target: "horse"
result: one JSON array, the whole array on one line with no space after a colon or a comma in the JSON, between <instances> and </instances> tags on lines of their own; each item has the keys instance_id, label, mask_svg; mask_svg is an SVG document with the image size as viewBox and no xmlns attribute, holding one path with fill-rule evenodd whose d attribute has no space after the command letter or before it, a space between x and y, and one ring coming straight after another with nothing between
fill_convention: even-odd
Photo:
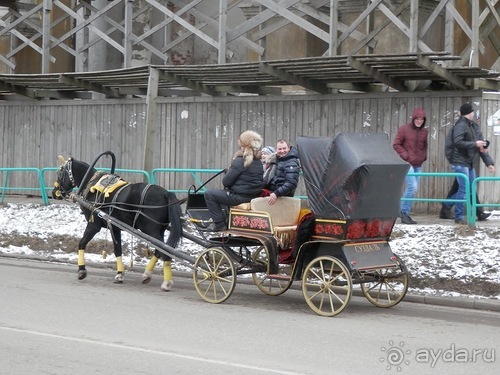
<instances>
[{"instance_id":1,"label":"horse","mask_svg":"<svg viewBox=\"0 0 500 375\"><path fill-rule=\"evenodd\" d=\"M169 226L169 236L167 240L167 245L173 248L177 246L182 235L182 213L179 201L174 193L167 190L160 186L146 183L129 183L123 180L118 176L92 168L90 179L86 178L87 172L90 167L87 163L70 158L66 160L59 155L60 166L57 172L57 177L52 194L53 199L64 199L77 187L82 193L83 199L114 218L155 238L164 242L164 232ZM112 234L117 273L114 279L114 283L124 283L124 267L122 259L121 229L107 222L93 211L79 204L87 222L84 233L78 244L78 280L84 280L87 275L84 256L86 246L102 228L108 228ZM154 254L148 263L142 277L142 284L150 283L155 265L159 259L163 260L163 280L160 290L165 291L170 291L173 285L171 265L172 258L155 248ZM84 178L89 181L84 186L80 186Z\"/></svg>"}]
</instances>

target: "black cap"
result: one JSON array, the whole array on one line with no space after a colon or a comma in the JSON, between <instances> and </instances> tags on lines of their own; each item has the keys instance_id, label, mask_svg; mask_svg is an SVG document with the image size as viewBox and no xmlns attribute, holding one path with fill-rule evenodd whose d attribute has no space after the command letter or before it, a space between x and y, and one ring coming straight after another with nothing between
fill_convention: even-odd
<instances>
[{"instance_id":1,"label":"black cap","mask_svg":"<svg viewBox=\"0 0 500 375\"><path fill-rule=\"evenodd\" d=\"M463 116L471 113L475 111L474 110L471 104L467 103L464 103L460 108L460 114Z\"/></svg>"}]
</instances>

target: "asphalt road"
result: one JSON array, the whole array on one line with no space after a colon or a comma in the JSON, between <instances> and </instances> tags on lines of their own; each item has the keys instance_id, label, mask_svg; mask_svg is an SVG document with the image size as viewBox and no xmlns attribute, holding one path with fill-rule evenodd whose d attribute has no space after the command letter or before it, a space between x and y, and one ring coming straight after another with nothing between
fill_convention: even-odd
<instances>
[{"instance_id":1,"label":"asphalt road","mask_svg":"<svg viewBox=\"0 0 500 375\"><path fill-rule=\"evenodd\" d=\"M0 258L0 374L107 374L163 374L392 374L499 374L500 365L500 313L405 302L390 309L376 308L362 298L354 297L344 311L336 317L328 318L317 316L308 308L299 290L290 290L280 297L268 297L252 285L238 283L232 296L223 304L215 305L203 301L197 294L190 278L177 278L172 293L159 292L161 278L159 273L148 286L140 284L140 273L128 272L124 285L113 285L114 270L89 268L89 277L81 282L76 279L76 266Z\"/></svg>"}]
</instances>

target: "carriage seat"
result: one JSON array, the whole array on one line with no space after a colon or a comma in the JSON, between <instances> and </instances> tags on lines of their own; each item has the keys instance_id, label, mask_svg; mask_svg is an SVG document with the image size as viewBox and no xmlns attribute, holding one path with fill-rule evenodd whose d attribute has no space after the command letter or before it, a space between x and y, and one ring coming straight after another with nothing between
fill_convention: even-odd
<instances>
[{"instance_id":1,"label":"carriage seat","mask_svg":"<svg viewBox=\"0 0 500 375\"><path fill-rule=\"evenodd\" d=\"M274 205L268 205L268 197L259 197L251 200L251 202L240 204L236 206L232 206L232 208L249 211L260 211L267 212L270 216L272 218L273 226L292 226L297 225L301 208L301 201L299 198L289 197L280 197Z\"/></svg>"},{"instance_id":2,"label":"carriage seat","mask_svg":"<svg viewBox=\"0 0 500 375\"><path fill-rule=\"evenodd\" d=\"M267 212L270 216L274 227L296 226L297 225L301 208L301 201L299 198L289 197L279 197L274 205L269 205L267 196L251 199L250 206L251 211L260 211Z\"/></svg>"},{"instance_id":3,"label":"carriage seat","mask_svg":"<svg viewBox=\"0 0 500 375\"><path fill-rule=\"evenodd\" d=\"M266 197L259 198L254 199L250 202L251 210L267 212L271 218L273 229L273 233L280 243L282 249L290 248L295 238L296 227L298 223L301 209L301 201L299 198L289 197L279 197L274 205L269 205Z\"/></svg>"},{"instance_id":4,"label":"carriage seat","mask_svg":"<svg viewBox=\"0 0 500 375\"><path fill-rule=\"evenodd\" d=\"M274 237L280 242L282 250L283 249L289 248L294 241L296 228L299 220L301 209L301 201L299 198L289 197L279 197L274 205L268 205L268 197L259 197L253 199L248 203L244 203L233 207L241 210L256 211L264 212L268 214L272 223L272 230Z\"/></svg>"}]
</instances>

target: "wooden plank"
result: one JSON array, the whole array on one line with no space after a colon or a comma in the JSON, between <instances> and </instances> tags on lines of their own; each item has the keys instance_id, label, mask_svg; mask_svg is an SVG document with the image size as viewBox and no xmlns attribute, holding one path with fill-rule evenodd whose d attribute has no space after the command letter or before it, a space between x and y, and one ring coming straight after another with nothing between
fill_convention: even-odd
<instances>
[{"instance_id":1,"label":"wooden plank","mask_svg":"<svg viewBox=\"0 0 500 375\"><path fill-rule=\"evenodd\" d=\"M419 24L419 0L410 0L410 14L409 31L408 35L409 39L409 47L408 51L414 53L418 52L418 44L419 36L418 38Z\"/></svg>"},{"instance_id":2,"label":"wooden plank","mask_svg":"<svg viewBox=\"0 0 500 375\"><path fill-rule=\"evenodd\" d=\"M325 85L318 82L314 82L294 75L281 70L264 63L262 61L259 65L259 70L264 73L277 77L283 80L294 84L299 85L319 93L327 93L328 89Z\"/></svg>"},{"instance_id":3,"label":"wooden plank","mask_svg":"<svg viewBox=\"0 0 500 375\"><path fill-rule=\"evenodd\" d=\"M219 43L212 38L206 34L202 32L192 25L171 11L166 7L160 4L153 0L145 0L151 5L162 12L169 17L175 20L179 24L185 28L193 33L208 44L218 49L220 48Z\"/></svg>"},{"instance_id":4,"label":"wooden plank","mask_svg":"<svg viewBox=\"0 0 500 375\"><path fill-rule=\"evenodd\" d=\"M351 55L357 54L360 50L374 39L385 27L389 25L391 20L387 17L386 20L382 20L377 26L376 28L369 32L369 34L358 44L351 50ZM406 0L394 11L394 15L398 17L408 6L408 0Z\"/></svg>"},{"instance_id":5,"label":"wooden plank","mask_svg":"<svg viewBox=\"0 0 500 375\"><path fill-rule=\"evenodd\" d=\"M124 49L121 45L116 42L102 31L92 24L92 21L97 18L98 18L104 14L110 9L122 2L119 0L115 0L86 20L76 12L64 4L57 0L53 0L56 5L76 20L82 22L76 27L59 39L63 40L70 36L74 34L80 29L84 27L87 27L104 41L111 46L124 55Z\"/></svg>"},{"instance_id":6,"label":"wooden plank","mask_svg":"<svg viewBox=\"0 0 500 375\"><path fill-rule=\"evenodd\" d=\"M420 28L419 33L419 38L423 38L431 26L444 9L446 5L450 0L440 0L439 4L435 7L434 11L431 14L427 19L424 25Z\"/></svg>"},{"instance_id":7,"label":"wooden plank","mask_svg":"<svg viewBox=\"0 0 500 375\"><path fill-rule=\"evenodd\" d=\"M146 131L144 145L144 159L143 169L150 172L153 168L153 160L155 139L159 133L159 128L158 130L156 121L157 105L158 82L160 73L158 69L150 68L150 75L148 87L148 94L146 100L147 111L146 114Z\"/></svg>"},{"instance_id":8,"label":"wooden plank","mask_svg":"<svg viewBox=\"0 0 500 375\"><path fill-rule=\"evenodd\" d=\"M446 69L433 62L425 56L419 55L417 64L430 71L431 71L439 76L449 82L456 87L462 89L466 89L467 87L462 80L446 70Z\"/></svg>"},{"instance_id":9,"label":"wooden plank","mask_svg":"<svg viewBox=\"0 0 500 375\"><path fill-rule=\"evenodd\" d=\"M313 35L329 43L329 33L327 33L313 24L296 15L290 11L286 8L279 5L270 0L254 0L263 5L267 8L273 11L277 14L289 20L300 27L307 31Z\"/></svg>"},{"instance_id":10,"label":"wooden plank","mask_svg":"<svg viewBox=\"0 0 500 375\"><path fill-rule=\"evenodd\" d=\"M339 44L343 42L347 37L349 37L352 32L353 31L358 28L358 27L368 16L370 14L382 3L382 0L371 0L371 4L363 11L349 27L339 38L338 41Z\"/></svg>"},{"instance_id":11,"label":"wooden plank","mask_svg":"<svg viewBox=\"0 0 500 375\"><path fill-rule=\"evenodd\" d=\"M227 41L230 42L237 38L242 36L251 30L263 24L270 19L275 16L275 12L269 9L265 9L264 11L260 12L255 16L248 20L247 20L231 30L228 30L227 35ZM297 3L301 0L282 0L275 4L281 7L288 8Z\"/></svg>"},{"instance_id":12,"label":"wooden plank","mask_svg":"<svg viewBox=\"0 0 500 375\"><path fill-rule=\"evenodd\" d=\"M376 81L384 83L391 87L392 87L400 91L406 91L406 88L403 83L396 81L385 75L366 65L360 61L350 56L349 61L349 65L363 73L375 79Z\"/></svg>"},{"instance_id":13,"label":"wooden plank","mask_svg":"<svg viewBox=\"0 0 500 375\"><path fill-rule=\"evenodd\" d=\"M387 8L384 4L380 4L379 9L391 20L393 24L403 32L406 36L410 38L410 31L407 25L406 25ZM420 38L417 43L419 48L425 52L429 52L433 50L427 46ZM414 0L409 0L412 1Z\"/></svg>"}]
</instances>

